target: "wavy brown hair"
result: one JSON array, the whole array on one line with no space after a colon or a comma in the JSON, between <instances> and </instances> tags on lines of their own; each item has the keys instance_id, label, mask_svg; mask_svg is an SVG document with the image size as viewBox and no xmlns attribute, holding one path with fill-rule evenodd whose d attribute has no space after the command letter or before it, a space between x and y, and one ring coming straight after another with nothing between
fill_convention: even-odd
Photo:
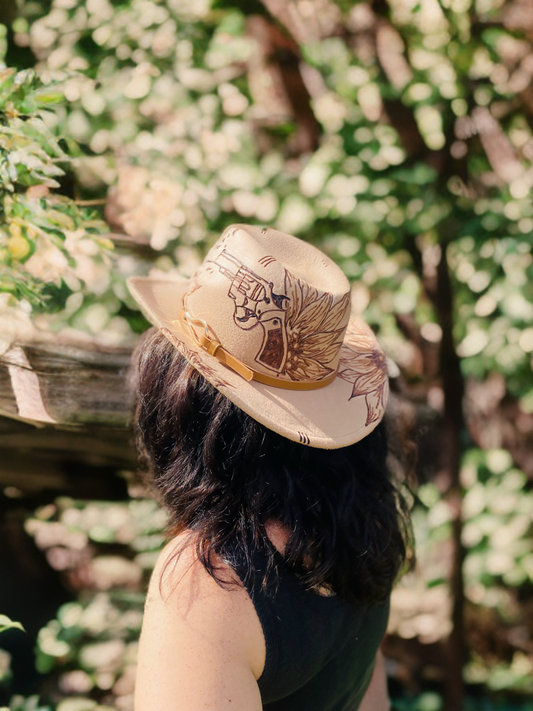
<instances>
[{"instance_id":1,"label":"wavy brown hair","mask_svg":"<svg viewBox=\"0 0 533 711\"><path fill-rule=\"evenodd\" d=\"M410 538L407 508L387 469L387 440L383 423L360 442L335 450L311 448L289 440L259 424L229 400L194 369L161 333L151 330L138 348L133 370L137 393L135 425L140 461L169 516L169 535L189 531L195 540L198 556L208 572L221 584L225 584L215 564L217 555L232 566L233 552L238 548L248 578L254 577L254 548L261 547L270 562L263 581L276 566L276 552L266 535L265 524L270 520L280 521L289 532L284 556L286 563L310 589L325 586L343 598L369 606L385 601L405 560Z\"/></svg>"}]
</instances>

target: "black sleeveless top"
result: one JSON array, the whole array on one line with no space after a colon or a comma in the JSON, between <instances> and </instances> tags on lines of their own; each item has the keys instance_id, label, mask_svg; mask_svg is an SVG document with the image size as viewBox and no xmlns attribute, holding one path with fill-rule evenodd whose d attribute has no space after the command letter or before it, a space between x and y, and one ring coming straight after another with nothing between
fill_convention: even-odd
<instances>
[{"instance_id":1,"label":"black sleeveless top","mask_svg":"<svg viewBox=\"0 0 533 711\"><path fill-rule=\"evenodd\" d=\"M386 630L389 612L389 603L365 609L342 600L335 596L327 597L305 590L297 576L288 569L281 555L275 552L278 569L277 584L272 584L264 591L262 582L267 563L266 555L257 549L254 555L254 566L258 574L252 582L234 566L254 604L263 629L266 646L266 661L264 670L258 681L264 711L356 711L371 679L377 651Z\"/></svg>"}]
</instances>

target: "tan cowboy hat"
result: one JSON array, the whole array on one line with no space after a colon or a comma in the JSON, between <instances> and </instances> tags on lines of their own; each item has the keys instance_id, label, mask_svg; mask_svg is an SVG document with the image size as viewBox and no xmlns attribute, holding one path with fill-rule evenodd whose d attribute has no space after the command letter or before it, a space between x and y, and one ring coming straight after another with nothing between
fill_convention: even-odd
<instances>
[{"instance_id":1,"label":"tan cowboy hat","mask_svg":"<svg viewBox=\"0 0 533 711\"><path fill-rule=\"evenodd\" d=\"M318 249L294 237L275 230L246 225L232 225L225 230L192 278L185 281L166 278L131 278L128 283L132 294L150 321L160 329L186 359L211 383L240 408L265 426L294 441L318 448L339 448L360 440L373 430L383 416L388 394L388 380L384 355L368 325L350 315L350 285L340 268Z\"/></svg>"}]
</instances>

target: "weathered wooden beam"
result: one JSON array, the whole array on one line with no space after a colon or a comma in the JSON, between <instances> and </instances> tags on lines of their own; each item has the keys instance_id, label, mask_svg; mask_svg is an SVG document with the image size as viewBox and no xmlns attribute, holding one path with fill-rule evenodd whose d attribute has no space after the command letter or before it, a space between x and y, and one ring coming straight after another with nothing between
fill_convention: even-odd
<instances>
[{"instance_id":1,"label":"weathered wooden beam","mask_svg":"<svg viewBox=\"0 0 533 711\"><path fill-rule=\"evenodd\" d=\"M89 342L85 343L59 337L53 340L49 337L40 341L15 344L0 358L0 414L36 424L50 423L60 425L102 425L116 427L126 427L129 420L130 402L127 385L127 375L132 349L103 347Z\"/></svg>"},{"instance_id":2,"label":"weathered wooden beam","mask_svg":"<svg viewBox=\"0 0 533 711\"><path fill-rule=\"evenodd\" d=\"M127 384L127 376L132 349L106 347L59 337L47 337L27 343L14 344L0 359L0 488L7 495L39 496L45 492L100 498L116 498L125 492L125 482L112 474L118 470L135 468L135 456L129 428L131 400Z\"/></svg>"}]
</instances>

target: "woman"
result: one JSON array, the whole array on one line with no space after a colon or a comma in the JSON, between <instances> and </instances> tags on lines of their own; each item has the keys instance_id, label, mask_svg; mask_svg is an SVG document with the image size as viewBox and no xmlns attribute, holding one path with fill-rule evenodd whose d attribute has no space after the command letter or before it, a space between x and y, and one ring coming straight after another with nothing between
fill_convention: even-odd
<instances>
[{"instance_id":1,"label":"woman","mask_svg":"<svg viewBox=\"0 0 533 711\"><path fill-rule=\"evenodd\" d=\"M155 487L169 514L170 541L160 557L150 583L140 644L135 711L199 710L265 711L385 711L388 707L383 662L377 651L387 626L389 594L405 557L404 520L399 513L399 499L387 474L385 437L382 423L388 390L384 356L369 328L350 315L350 286L339 268L316 248L280 232L239 225L227 229L190 282L133 278L129 289L158 330L145 341L138 354L136 420L139 443Z\"/></svg>"}]
</instances>

